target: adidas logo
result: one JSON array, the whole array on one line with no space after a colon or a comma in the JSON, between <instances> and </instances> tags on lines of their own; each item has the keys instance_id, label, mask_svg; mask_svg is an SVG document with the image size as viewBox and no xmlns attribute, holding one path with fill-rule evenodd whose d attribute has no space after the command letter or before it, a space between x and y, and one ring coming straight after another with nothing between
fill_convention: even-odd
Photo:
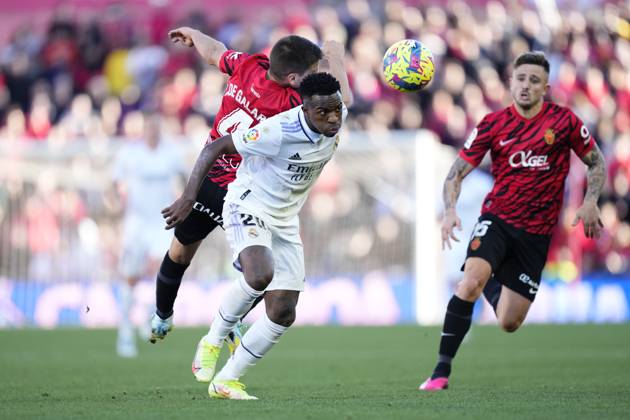
<instances>
[{"instance_id":1,"label":"adidas logo","mask_svg":"<svg viewBox=\"0 0 630 420\"><path fill-rule=\"evenodd\" d=\"M298 154L300 153L296 153L290 157L288 158L291 160L302 160L300 155Z\"/></svg>"}]
</instances>

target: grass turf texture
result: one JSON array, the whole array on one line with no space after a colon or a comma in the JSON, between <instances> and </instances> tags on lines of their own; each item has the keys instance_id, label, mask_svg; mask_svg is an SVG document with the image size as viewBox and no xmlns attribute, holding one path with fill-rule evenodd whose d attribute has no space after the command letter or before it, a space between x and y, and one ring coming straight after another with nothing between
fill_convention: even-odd
<instances>
[{"instance_id":1,"label":"grass turf texture","mask_svg":"<svg viewBox=\"0 0 630 420\"><path fill-rule=\"evenodd\" d=\"M497 327L473 327L471 340L463 345L451 378L451 389L437 393L422 393L416 388L429 374L434 364L439 332L437 328L410 327L374 328L292 328L279 343L244 379L251 393L261 401L229 401L208 399L206 385L194 381L190 367L197 340L205 331L198 329L175 329L164 342L154 345L141 343L139 359L121 360L114 355L115 331L107 330L0 331L0 418L97 418L326 419L477 418L481 419L628 418L630 411L630 325L605 326L526 326L515 334L501 333Z\"/></svg>"}]
</instances>

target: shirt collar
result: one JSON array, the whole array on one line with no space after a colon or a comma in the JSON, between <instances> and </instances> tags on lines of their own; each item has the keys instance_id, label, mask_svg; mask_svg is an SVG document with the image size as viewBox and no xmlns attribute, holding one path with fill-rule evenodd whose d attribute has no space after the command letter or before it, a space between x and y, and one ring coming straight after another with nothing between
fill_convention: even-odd
<instances>
[{"instance_id":1,"label":"shirt collar","mask_svg":"<svg viewBox=\"0 0 630 420\"><path fill-rule=\"evenodd\" d=\"M310 128L307 123L302 108L300 108L298 114L298 119L300 123L302 129L307 138L313 143L319 142L324 135L317 133Z\"/></svg>"}]
</instances>

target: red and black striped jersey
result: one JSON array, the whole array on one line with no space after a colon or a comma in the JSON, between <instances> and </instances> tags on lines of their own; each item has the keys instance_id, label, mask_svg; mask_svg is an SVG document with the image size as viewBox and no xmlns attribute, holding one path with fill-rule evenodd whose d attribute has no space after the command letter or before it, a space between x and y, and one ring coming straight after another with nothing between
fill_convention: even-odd
<instances>
[{"instance_id":1,"label":"red and black striped jersey","mask_svg":"<svg viewBox=\"0 0 630 420\"><path fill-rule=\"evenodd\" d=\"M221 57L218 64L219 70L229 76L223 98L209 137L207 141L213 141L220 137L231 133L238 129L245 129L256 125L267 118L300 105L302 101L297 91L290 87L284 87L271 80L267 79L267 72L269 68L269 58L263 54L252 55L231 50L227 50ZM237 169L241 161L241 156L237 154L226 154L218 158L208 175L212 181L224 188L235 179Z\"/></svg>"},{"instance_id":2,"label":"red and black striped jersey","mask_svg":"<svg viewBox=\"0 0 630 420\"><path fill-rule=\"evenodd\" d=\"M492 161L491 171L494 178L494 187L482 203L482 213L494 214L513 226L535 234L551 234L557 221L562 204L565 180L569 170L571 149L581 158L594 147L594 139L580 119L570 109L546 101L537 115L529 119L522 117L512 105L502 110L486 115L470 135L458 156L476 167L489 149Z\"/></svg>"}]
</instances>

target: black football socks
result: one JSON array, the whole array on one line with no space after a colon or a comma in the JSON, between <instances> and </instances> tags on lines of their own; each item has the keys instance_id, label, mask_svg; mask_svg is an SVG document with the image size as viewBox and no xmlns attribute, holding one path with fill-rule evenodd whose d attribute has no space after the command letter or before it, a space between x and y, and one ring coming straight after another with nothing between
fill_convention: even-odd
<instances>
[{"instance_id":1,"label":"black football socks","mask_svg":"<svg viewBox=\"0 0 630 420\"><path fill-rule=\"evenodd\" d=\"M455 356L459 347L470 327L471 323L474 302L465 301L454 295L448 304L441 336L439 351L439 359L432 375L432 379L440 377L449 377L451 369L451 361Z\"/></svg>"},{"instance_id":2,"label":"black football socks","mask_svg":"<svg viewBox=\"0 0 630 420\"><path fill-rule=\"evenodd\" d=\"M184 273L188 266L179 264L171 260L167 252L164 258L157 276L156 285L156 304L157 308L156 312L159 317L163 319L170 317L173 313L173 307Z\"/></svg>"}]
</instances>

